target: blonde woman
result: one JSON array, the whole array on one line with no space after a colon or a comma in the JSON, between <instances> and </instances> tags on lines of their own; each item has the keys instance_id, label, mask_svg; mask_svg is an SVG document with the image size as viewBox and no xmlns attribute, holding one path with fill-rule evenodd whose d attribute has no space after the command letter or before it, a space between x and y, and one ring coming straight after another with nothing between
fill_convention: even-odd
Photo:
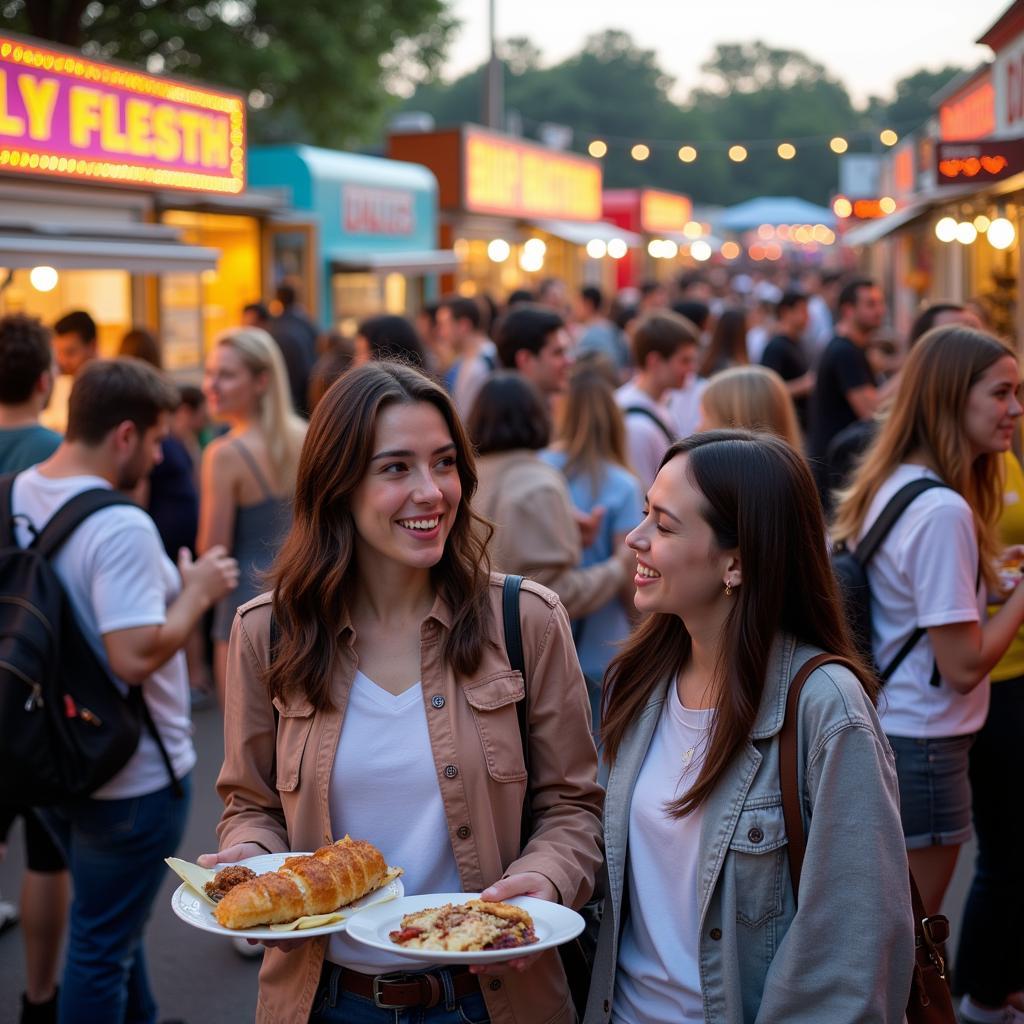
<instances>
[{"instance_id":1,"label":"blonde woman","mask_svg":"<svg viewBox=\"0 0 1024 1024\"><path fill-rule=\"evenodd\" d=\"M216 604L213 627L215 680L222 707L228 640L236 608L264 590L260 577L269 568L291 521L291 504L299 456L306 424L293 410L285 364L276 343L266 331L258 328L239 328L221 335L208 357L203 388L213 418L230 426L228 432L207 446L202 460L200 518L197 546L200 555L215 545L223 545L239 562L240 576L238 587Z\"/></svg>"},{"instance_id":2,"label":"blonde woman","mask_svg":"<svg viewBox=\"0 0 1024 1024\"><path fill-rule=\"evenodd\" d=\"M640 484L628 465L624 420L607 377L607 371L594 360L578 367L571 375L558 438L540 457L565 475L574 507L598 520L596 536L583 550L582 567L604 562L624 546L626 536L642 519L643 494ZM624 593L573 624L578 654L587 680L600 680L619 642L629 636L630 620L626 609L632 607L633 586L630 580ZM597 709L598 691L591 694Z\"/></svg>"},{"instance_id":3,"label":"blonde woman","mask_svg":"<svg viewBox=\"0 0 1024 1024\"><path fill-rule=\"evenodd\" d=\"M777 435L798 450L801 446L801 437L794 405L783 380L777 373L762 366L750 365L731 368L716 374L710 381L701 398L701 430L735 428L761 431Z\"/></svg>"},{"instance_id":4,"label":"blonde woman","mask_svg":"<svg viewBox=\"0 0 1024 1024\"><path fill-rule=\"evenodd\" d=\"M996 613L985 622L986 590L998 590L999 520L1003 505L1001 462L1023 410L1017 399L1018 363L1012 351L994 337L967 327L952 325L930 330L908 355L890 413L845 493L841 492L832 537L854 549L888 504L907 485L925 478L941 484L915 496L866 565L871 589L872 653L886 685L879 706L881 720L896 756L903 828L910 861L927 910L937 912L954 869L959 848L972 834L968 756L976 734L985 722L989 701L989 674L1008 649L1024 619L1024 586L1014 591ZM924 630L914 643L915 629Z\"/></svg>"}]
</instances>

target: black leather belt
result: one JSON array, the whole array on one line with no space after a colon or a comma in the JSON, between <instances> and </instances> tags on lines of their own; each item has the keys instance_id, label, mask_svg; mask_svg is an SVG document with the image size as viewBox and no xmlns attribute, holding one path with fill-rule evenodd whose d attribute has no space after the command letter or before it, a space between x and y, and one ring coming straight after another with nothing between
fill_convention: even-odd
<instances>
[{"instance_id":1,"label":"black leather belt","mask_svg":"<svg viewBox=\"0 0 1024 1024\"><path fill-rule=\"evenodd\" d=\"M395 973L382 975L367 975L339 966L339 988L367 999L371 999L377 1007L385 1009L398 1009L415 1007L430 1008L437 1006L444 998L444 990L441 979L433 972L410 974ZM458 999L480 990L479 978L464 968L447 969L451 977L454 998Z\"/></svg>"}]
</instances>

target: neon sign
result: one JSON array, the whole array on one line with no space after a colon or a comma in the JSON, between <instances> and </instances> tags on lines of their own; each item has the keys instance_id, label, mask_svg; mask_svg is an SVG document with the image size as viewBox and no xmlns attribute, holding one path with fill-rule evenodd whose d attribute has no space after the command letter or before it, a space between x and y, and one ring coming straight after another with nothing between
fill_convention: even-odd
<instances>
[{"instance_id":1,"label":"neon sign","mask_svg":"<svg viewBox=\"0 0 1024 1024\"><path fill-rule=\"evenodd\" d=\"M238 193L245 185L245 106L242 97L99 63L22 40L0 36L0 171L39 176L174 189Z\"/></svg>"},{"instance_id":2,"label":"neon sign","mask_svg":"<svg viewBox=\"0 0 1024 1024\"><path fill-rule=\"evenodd\" d=\"M1011 176L1024 170L1024 139L1008 139L999 141L959 142L939 142L936 149L937 184L960 184L974 182L995 182Z\"/></svg>"}]
</instances>

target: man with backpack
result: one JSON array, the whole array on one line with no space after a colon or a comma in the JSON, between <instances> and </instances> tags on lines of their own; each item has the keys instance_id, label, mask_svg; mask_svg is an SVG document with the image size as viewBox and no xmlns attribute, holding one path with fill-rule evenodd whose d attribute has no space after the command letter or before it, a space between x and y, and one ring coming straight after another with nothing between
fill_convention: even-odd
<instances>
[{"instance_id":1,"label":"man with backpack","mask_svg":"<svg viewBox=\"0 0 1024 1024\"><path fill-rule=\"evenodd\" d=\"M645 490L652 484L668 447L680 436L679 426L666 401L671 390L682 388L696 368L699 339L692 324L681 316L667 310L645 315L633 333L633 350L636 372L632 380L617 390L616 401L625 416L626 438L631 465Z\"/></svg>"},{"instance_id":2,"label":"man with backpack","mask_svg":"<svg viewBox=\"0 0 1024 1024\"><path fill-rule=\"evenodd\" d=\"M0 483L11 505L0 513L13 522L13 537L29 565L34 546L47 563L24 575L36 588L0 611L0 643L15 671L3 677L4 687L15 687L19 679L32 688L27 700L3 704L4 768L9 776L18 711L25 711L22 732L34 729L46 714L62 719L38 765L30 761L39 751L24 749L24 777L17 782L47 806L40 812L67 856L75 893L58 1013L64 1022L153 1021L156 1013L145 970L141 935L164 874L163 858L174 853L184 829L189 801L189 774L196 758L191 739L188 679L182 647L203 613L237 582L237 564L217 547L196 562L183 550L176 571L148 514L112 491L129 492L160 458L160 442L179 399L176 390L155 369L137 360L92 361L77 375L70 399L66 438L49 460ZM82 737L81 745L101 743L116 717L107 707L137 714L134 733L92 790L78 793L74 776L64 780L68 798L62 800L58 768L70 762L72 737ZM56 667L33 672L28 649L18 641L40 620L61 619ZM59 580L72 614L62 617L41 581L50 568ZM0 563L0 590L8 594L18 565L17 551L7 547ZM81 681L98 667L109 677L83 697ZM13 616L30 605L33 612L19 629ZM76 512L53 517L74 498ZM65 536L62 540L46 527L52 519ZM56 772L44 793L40 776ZM0 782L6 800L10 783Z\"/></svg>"}]
</instances>

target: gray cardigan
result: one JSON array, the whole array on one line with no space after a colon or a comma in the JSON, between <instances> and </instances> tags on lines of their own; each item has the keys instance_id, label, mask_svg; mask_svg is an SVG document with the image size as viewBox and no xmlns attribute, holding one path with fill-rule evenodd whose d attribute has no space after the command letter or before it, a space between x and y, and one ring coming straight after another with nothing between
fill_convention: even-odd
<instances>
[{"instance_id":1,"label":"gray cardigan","mask_svg":"<svg viewBox=\"0 0 1024 1024\"><path fill-rule=\"evenodd\" d=\"M761 703L749 741L732 762L705 805L699 862L700 979L707 1024L779 1024L899 1024L903 1020L914 962L914 940L907 867L893 757L874 710L857 679L843 667L829 664L811 674L800 698L798 713L798 777L803 781L803 805L807 844L797 913L789 877L779 777L778 742L790 680L804 662L820 652L783 635L773 647ZM606 900L585 1024L606 1024L610 1015L622 922L631 795L668 692L668 682L644 708L621 747L609 779L605 804Z\"/></svg>"}]
</instances>

